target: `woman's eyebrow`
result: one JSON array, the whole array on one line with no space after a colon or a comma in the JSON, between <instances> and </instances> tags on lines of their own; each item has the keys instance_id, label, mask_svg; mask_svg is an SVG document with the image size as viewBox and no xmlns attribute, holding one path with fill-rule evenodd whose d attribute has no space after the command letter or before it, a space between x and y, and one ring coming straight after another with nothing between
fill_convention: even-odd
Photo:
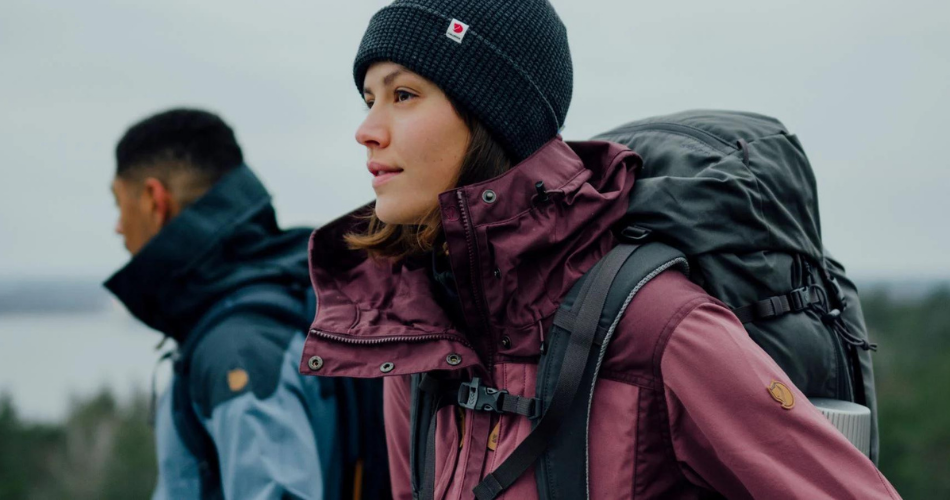
<instances>
[{"instance_id":1,"label":"woman's eyebrow","mask_svg":"<svg viewBox=\"0 0 950 500\"><path fill-rule=\"evenodd\" d=\"M384 86L388 86L392 84L396 77L405 72L405 69L396 69L383 78L383 82Z\"/></svg>"},{"instance_id":2,"label":"woman's eyebrow","mask_svg":"<svg viewBox=\"0 0 950 500\"><path fill-rule=\"evenodd\" d=\"M390 86L397 77L401 74L405 73L405 69L397 69L385 76L382 81L382 86L386 87ZM365 86L363 90L364 95L374 95L373 91L369 86Z\"/></svg>"}]
</instances>

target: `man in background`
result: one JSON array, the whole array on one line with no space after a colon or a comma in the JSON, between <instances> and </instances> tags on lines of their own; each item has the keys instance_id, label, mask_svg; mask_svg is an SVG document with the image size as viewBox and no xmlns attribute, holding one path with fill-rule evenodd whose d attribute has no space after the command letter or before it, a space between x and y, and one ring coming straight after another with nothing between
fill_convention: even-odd
<instances>
[{"instance_id":1,"label":"man in background","mask_svg":"<svg viewBox=\"0 0 950 500\"><path fill-rule=\"evenodd\" d=\"M377 498L387 494L384 449L374 449L382 443L381 386L356 381L300 376L298 366L307 329L313 317L314 300L307 267L309 228L279 229L269 194L246 164L232 129L215 114L195 109L174 109L151 116L129 128L116 147L116 174L111 186L120 214L116 227L133 259L104 284L134 316L176 342L173 380L157 406L155 424L159 471L154 499L197 499L214 498L297 499Z\"/></svg>"}]
</instances>

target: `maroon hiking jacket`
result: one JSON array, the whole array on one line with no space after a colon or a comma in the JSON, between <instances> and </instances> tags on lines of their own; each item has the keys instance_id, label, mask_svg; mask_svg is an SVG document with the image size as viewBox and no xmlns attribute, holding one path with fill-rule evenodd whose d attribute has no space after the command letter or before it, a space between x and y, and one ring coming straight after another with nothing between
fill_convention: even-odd
<instances>
[{"instance_id":1,"label":"maroon hiking jacket","mask_svg":"<svg viewBox=\"0 0 950 500\"><path fill-rule=\"evenodd\" d=\"M604 142L565 143L557 137L512 170L492 180L443 193L439 199L452 272L456 281L465 326L454 324L435 298L428 260L381 264L346 249L341 236L362 224L352 214L315 231L311 244L311 272L320 305L304 350L301 372L321 376L386 377L385 414L394 497L411 499L409 467L409 375L434 370L457 372L465 379L479 375L488 385L533 398L540 347L561 300L574 283L617 243L609 228L624 216L640 157L620 145ZM599 374L592 405L589 438L589 492L592 499L673 498L899 498L870 460L853 447L804 397L772 359L751 340L732 312L676 271L666 271L643 288L623 314ZM467 499L478 482L505 460L532 427L524 416L464 410L451 406L439 411L436 434L436 499ZM532 468L500 497L531 500L538 497ZM793 397L774 398L768 387L777 382L785 385ZM535 186L542 180L550 200L542 201Z\"/></svg>"}]
</instances>

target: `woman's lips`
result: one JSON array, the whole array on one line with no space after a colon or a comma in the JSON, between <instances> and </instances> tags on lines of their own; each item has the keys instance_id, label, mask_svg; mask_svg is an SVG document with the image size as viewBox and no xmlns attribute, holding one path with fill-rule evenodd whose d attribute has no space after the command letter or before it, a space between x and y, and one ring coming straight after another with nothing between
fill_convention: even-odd
<instances>
[{"instance_id":1,"label":"woman's lips","mask_svg":"<svg viewBox=\"0 0 950 500\"><path fill-rule=\"evenodd\" d=\"M401 169L376 162L369 162L367 165L368 169L373 176L372 184L374 188L382 185L390 180L394 177L402 172L402 169Z\"/></svg>"},{"instance_id":2,"label":"woman's lips","mask_svg":"<svg viewBox=\"0 0 950 500\"><path fill-rule=\"evenodd\" d=\"M382 185L401 173L401 171L391 171L387 172L380 172L375 175L372 180L372 185L374 188L378 187Z\"/></svg>"}]
</instances>

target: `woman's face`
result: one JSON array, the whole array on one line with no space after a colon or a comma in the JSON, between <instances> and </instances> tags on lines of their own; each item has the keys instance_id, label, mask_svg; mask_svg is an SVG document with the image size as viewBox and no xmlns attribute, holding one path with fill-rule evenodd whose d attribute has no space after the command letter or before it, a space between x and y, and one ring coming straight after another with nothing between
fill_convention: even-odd
<instances>
[{"instance_id":1,"label":"woman's face","mask_svg":"<svg viewBox=\"0 0 950 500\"><path fill-rule=\"evenodd\" d=\"M372 176L372 184L377 196L375 209L377 218L388 224L416 224L438 203L438 195L453 187L470 139L470 131L446 96L435 84L399 65L391 62L380 62L372 65L367 72L364 82L364 98L369 109L367 116L356 132L356 140L367 149L367 166Z\"/></svg>"}]
</instances>

